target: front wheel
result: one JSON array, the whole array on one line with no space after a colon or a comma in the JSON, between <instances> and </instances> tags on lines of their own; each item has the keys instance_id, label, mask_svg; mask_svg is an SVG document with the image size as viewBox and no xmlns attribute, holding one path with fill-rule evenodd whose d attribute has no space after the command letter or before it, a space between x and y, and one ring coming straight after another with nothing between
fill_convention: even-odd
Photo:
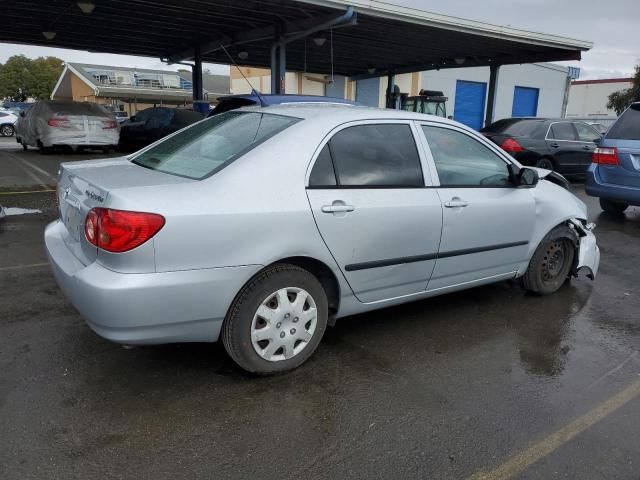
<instances>
[{"instance_id":1,"label":"front wheel","mask_svg":"<svg viewBox=\"0 0 640 480\"><path fill-rule=\"evenodd\" d=\"M536 162L535 166L538 168L546 169L552 171L554 170L554 164L552 160L548 158L544 157L543 157Z\"/></svg>"},{"instance_id":2,"label":"front wheel","mask_svg":"<svg viewBox=\"0 0 640 480\"><path fill-rule=\"evenodd\" d=\"M5 137L10 137L14 135L15 131L14 127L11 125L2 125L0 128L0 134Z\"/></svg>"},{"instance_id":3,"label":"front wheel","mask_svg":"<svg viewBox=\"0 0 640 480\"><path fill-rule=\"evenodd\" d=\"M306 361L316 349L326 329L328 314L328 303L326 294L321 284L313 274L295 265L279 264L268 268L255 276L239 293L229 311L222 327L222 341L227 352L238 365L247 371L260 374L271 374L294 369Z\"/></svg>"},{"instance_id":4,"label":"front wheel","mask_svg":"<svg viewBox=\"0 0 640 480\"><path fill-rule=\"evenodd\" d=\"M548 295L557 291L569 277L577 250L577 237L573 230L565 226L560 226L551 231L542 241L536 250L531 260L528 268L523 278L524 287L531 292L541 295Z\"/></svg>"},{"instance_id":5,"label":"front wheel","mask_svg":"<svg viewBox=\"0 0 640 480\"><path fill-rule=\"evenodd\" d=\"M599 201L601 208L606 212L616 214L621 214L627 209L629 205L625 203L621 202L617 202L601 198L600 197Z\"/></svg>"}]
</instances>

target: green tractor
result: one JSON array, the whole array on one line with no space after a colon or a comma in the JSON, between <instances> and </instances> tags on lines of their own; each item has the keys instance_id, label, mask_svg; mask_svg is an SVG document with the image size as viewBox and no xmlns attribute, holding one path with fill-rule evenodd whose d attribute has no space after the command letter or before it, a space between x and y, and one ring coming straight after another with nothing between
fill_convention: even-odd
<instances>
[{"instance_id":1,"label":"green tractor","mask_svg":"<svg viewBox=\"0 0 640 480\"><path fill-rule=\"evenodd\" d=\"M425 90L421 90L418 96L408 96L401 99L402 103L401 110L427 114L433 115L445 118L447 117L446 110L446 102L448 98L444 96L442 91Z\"/></svg>"}]
</instances>

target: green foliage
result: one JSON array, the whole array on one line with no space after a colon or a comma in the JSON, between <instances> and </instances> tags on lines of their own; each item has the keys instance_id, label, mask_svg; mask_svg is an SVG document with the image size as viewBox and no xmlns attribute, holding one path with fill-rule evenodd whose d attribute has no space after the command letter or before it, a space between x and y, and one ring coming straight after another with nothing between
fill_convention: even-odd
<instances>
[{"instance_id":1,"label":"green foliage","mask_svg":"<svg viewBox=\"0 0 640 480\"><path fill-rule=\"evenodd\" d=\"M63 61L55 57L40 57L34 60L30 59L23 55L14 55L8 59L5 64L0 64L0 98L16 101L24 101L28 98L43 99L49 98L63 70Z\"/></svg>"},{"instance_id":2,"label":"green foliage","mask_svg":"<svg viewBox=\"0 0 640 480\"><path fill-rule=\"evenodd\" d=\"M640 65L635 67L635 74L633 78L632 87L627 89L612 93L608 98L607 108L612 109L619 115L633 102L640 101Z\"/></svg>"}]
</instances>

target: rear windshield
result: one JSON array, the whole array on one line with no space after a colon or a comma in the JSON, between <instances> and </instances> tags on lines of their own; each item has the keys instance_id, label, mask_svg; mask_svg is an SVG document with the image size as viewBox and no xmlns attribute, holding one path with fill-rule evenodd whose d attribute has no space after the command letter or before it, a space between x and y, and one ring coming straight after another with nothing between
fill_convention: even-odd
<instances>
[{"instance_id":1,"label":"rear windshield","mask_svg":"<svg viewBox=\"0 0 640 480\"><path fill-rule=\"evenodd\" d=\"M214 116L176 134L135 156L132 162L150 169L194 179L202 179L215 173L259 144L300 120L298 118L255 112L241 112L233 111Z\"/></svg>"},{"instance_id":2,"label":"rear windshield","mask_svg":"<svg viewBox=\"0 0 640 480\"><path fill-rule=\"evenodd\" d=\"M104 108L97 104L85 102L47 102L46 105L51 111L60 116L67 115L71 116L78 115L107 116L110 114Z\"/></svg>"},{"instance_id":3,"label":"rear windshield","mask_svg":"<svg viewBox=\"0 0 640 480\"><path fill-rule=\"evenodd\" d=\"M609 130L606 136L607 139L632 140L640 140L640 104L634 104L624 112Z\"/></svg>"},{"instance_id":4,"label":"rear windshield","mask_svg":"<svg viewBox=\"0 0 640 480\"><path fill-rule=\"evenodd\" d=\"M492 133L503 134L513 136L532 136L537 129L542 126L543 122L539 120L527 120L505 119L496 122L480 131L484 133Z\"/></svg>"}]
</instances>

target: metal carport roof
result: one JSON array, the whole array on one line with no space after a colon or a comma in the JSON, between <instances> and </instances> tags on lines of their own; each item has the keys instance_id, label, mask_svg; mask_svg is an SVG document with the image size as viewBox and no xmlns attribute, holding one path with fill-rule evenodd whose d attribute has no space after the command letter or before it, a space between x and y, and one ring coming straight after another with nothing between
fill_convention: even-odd
<instances>
[{"instance_id":1,"label":"metal carport roof","mask_svg":"<svg viewBox=\"0 0 640 480\"><path fill-rule=\"evenodd\" d=\"M228 64L229 60L218 45L223 43L234 57L242 51L249 55L238 62L248 66L270 66L270 49L278 31L283 35L293 34L344 12L348 6L353 6L357 14L357 25L333 29L333 71L338 74L360 77L442 68L509 64L581 59L581 52L592 48L590 42L493 25L430 13L374 0L180 0L94 0L95 10L89 14L83 13L74 0L14 0L4 5L0 41L114 53L178 59L189 58L192 47L201 45L203 61ZM320 47L309 39L292 42L287 48L287 70L331 72L330 40ZM44 38L42 31L56 32L51 41ZM329 39L329 32L314 34Z\"/></svg>"}]
</instances>

